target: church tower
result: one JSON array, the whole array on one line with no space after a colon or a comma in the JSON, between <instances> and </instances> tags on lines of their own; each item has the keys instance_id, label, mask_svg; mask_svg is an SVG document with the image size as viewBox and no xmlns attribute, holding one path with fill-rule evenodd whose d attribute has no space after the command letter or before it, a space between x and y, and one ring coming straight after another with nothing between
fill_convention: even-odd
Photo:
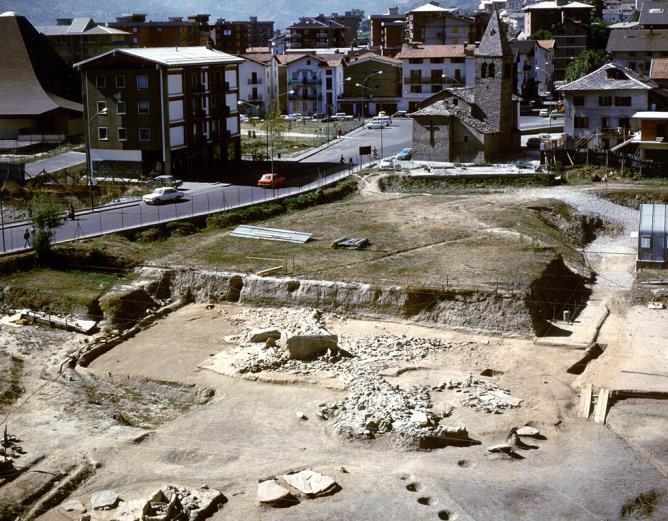
<instances>
[{"instance_id":1,"label":"church tower","mask_svg":"<svg viewBox=\"0 0 668 521\"><path fill-rule=\"evenodd\" d=\"M505 31L499 17L498 11L494 10L480 43L475 52L476 71L475 76L475 102L485 115L487 121L499 131L510 133L512 128L516 127L512 97L513 89L513 65L512 52Z\"/></svg>"}]
</instances>

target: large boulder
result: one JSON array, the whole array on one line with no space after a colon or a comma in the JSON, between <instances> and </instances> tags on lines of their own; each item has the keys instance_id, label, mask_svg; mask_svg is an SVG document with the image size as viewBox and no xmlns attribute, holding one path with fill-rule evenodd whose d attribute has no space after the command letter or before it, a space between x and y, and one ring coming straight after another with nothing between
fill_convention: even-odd
<instances>
[{"instance_id":1,"label":"large boulder","mask_svg":"<svg viewBox=\"0 0 668 521\"><path fill-rule=\"evenodd\" d=\"M291 358L299 360L309 360L325 354L328 350L335 354L338 350L337 339L337 335L296 335L287 339L286 346L290 354Z\"/></svg>"},{"instance_id":2,"label":"large boulder","mask_svg":"<svg viewBox=\"0 0 668 521\"><path fill-rule=\"evenodd\" d=\"M260 503L275 506L280 506L292 503L296 501L289 490L281 485L274 479L269 479L258 483L257 498Z\"/></svg>"},{"instance_id":3,"label":"large boulder","mask_svg":"<svg viewBox=\"0 0 668 521\"><path fill-rule=\"evenodd\" d=\"M337 484L331 477L321 474L310 469L306 469L296 473L283 475L283 479L291 486L309 497L316 497L329 494L333 492L337 489Z\"/></svg>"},{"instance_id":4,"label":"large boulder","mask_svg":"<svg viewBox=\"0 0 668 521\"><path fill-rule=\"evenodd\" d=\"M95 492L91 495L91 506L93 510L108 509L116 507L120 498L117 492L113 490L105 490L101 491Z\"/></svg>"}]
</instances>

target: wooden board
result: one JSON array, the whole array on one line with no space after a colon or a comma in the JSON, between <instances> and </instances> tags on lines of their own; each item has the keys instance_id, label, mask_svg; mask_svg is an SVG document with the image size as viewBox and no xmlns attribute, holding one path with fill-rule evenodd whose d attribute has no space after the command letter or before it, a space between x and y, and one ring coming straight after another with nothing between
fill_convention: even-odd
<instances>
[{"instance_id":1,"label":"wooden board","mask_svg":"<svg viewBox=\"0 0 668 521\"><path fill-rule=\"evenodd\" d=\"M599 392L598 398L596 406L594 419L595 423L600 424L605 424L605 421L607 412L609 396L609 389L605 388L601 388Z\"/></svg>"},{"instance_id":2,"label":"wooden board","mask_svg":"<svg viewBox=\"0 0 668 521\"><path fill-rule=\"evenodd\" d=\"M582 389L578 411L578 417L589 418L591 410L592 394L592 384L586 384Z\"/></svg>"}]
</instances>

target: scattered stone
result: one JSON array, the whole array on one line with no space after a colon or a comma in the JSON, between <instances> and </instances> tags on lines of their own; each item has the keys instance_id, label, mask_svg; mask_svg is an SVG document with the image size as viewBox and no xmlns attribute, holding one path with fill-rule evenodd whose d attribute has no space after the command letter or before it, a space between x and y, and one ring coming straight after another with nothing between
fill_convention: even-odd
<instances>
[{"instance_id":1,"label":"scattered stone","mask_svg":"<svg viewBox=\"0 0 668 521\"><path fill-rule=\"evenodd\" d=\"M533 427L529 426L525 426L520 428L517 430L517 435L521 436L530 437L536 437L540 435L540 431L537 429Z\"/></svg>"},{"instance_id":2,"label":"scattered stone","mask_svg":"<svg viewBox=\"0 0 668 521\"><path fill-rule=\"evenodd\" d=\"M60 506L62 509L68 512L74 512L83 513L88 512L86 508L80 500L76 499L71 499L62 503Z\"/></svg>"},{"instance_id":3,"label":"scattered stone","mask_svg":"<svg viewBox=\"0 0 668 521\"><path fill-rule=\"evenodd\" d=\"M487 451L493 453L504 453L508 454L512 452L513 452L513 446L507 443L501 443L503 444L498 444L487 447Z\"/></svg>"},{"instance_id":4,"label":"scattered stone","mask_svg":"<svg viewBox=\"0 0 668 521\"><path fill-rule=\"evenodd\" d=\"M202 484L200 487L201 489L208 490L210 488L208 484Z\"/></svg>"},{"instance_id":5,"label":"scattered stone","mask_svg":"<svg viewBox=\"0 0 668 521\"><path fill-rule=\"evenodd\" d=\"M309 497L317 497L331 493L337 488L337 484L331 477L321 474L310 469L306 469L296 473L283 475L283 479L291 486Z\"/></svg>"},{"instance_id":6,"label":"scattered stone","mask_svg":"<svg viewBox=\"0 0 668 521\"><path fill-rule=\"evenodd\" d=\"M290 358L298 360L309 360L324 354L328 351L334 353L338 351L337 338L335 335L296 335L287 339L287 348L290 354Z\"/></svg>"},{"instance_id":7,"label":"scattered stone","mask_svg":"<svg viewBox=\"0 0 668 521\"><path fill-rule=\"evenodd\" d=\"M288 489L282 486L274 479L271 479L260 482L258 485L257 496L258 501L262 504L266 504L273 505L294 502L295 499Z\"/></svg>"},{"instance_id":8,"label":"scattered stone","mask_svg":"<svg viewBox=\"0 0 668 521\"><path fill-rule=\"evenodd\" d=\"M296 415L298 419L303 420L308 420L308 417L302 412L297 412Z\"/></svg>"},{"instance_id":9,"label":"scattered stone","mask_svg":"<svg viewBox=\"0 0 668 521\"><path fill-rule=\"evenodd\" d=\"M117 492L113 490L104 490L96 492L91 495L91 506L93 510L99 510L107 508L107 509L116 507L120 498Z\"/></svg>"},{"instance_id":10,"label":"scattered stone","mask_svg":"<svg viewBox=\"0 0 668 521\"><path fill-rule=\"evenodd\" d=\"M249 332L249 341L256 343L260 342L264 342L270 339L274 340L278 340L281 336L281 331L274 329L257 329Z\"/></svg>"}]
</instances>

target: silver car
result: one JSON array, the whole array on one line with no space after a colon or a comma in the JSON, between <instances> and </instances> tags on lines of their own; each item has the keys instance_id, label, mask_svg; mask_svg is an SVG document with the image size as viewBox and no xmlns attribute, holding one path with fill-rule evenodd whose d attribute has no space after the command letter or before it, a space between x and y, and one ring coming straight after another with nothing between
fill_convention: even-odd
<instances>
[{"instance_id":1,"label":"silver car","mask_svg":"<svg viewBox=\"0 0 668 521\"><path fill-rule=\"evenodd\" d=\"M182 200L181 199L186 195L180 191L173 187L160 187L162 188L157 188L152 192L143 196L142 199L146 204L157 204L165 202Z\"/></svg>"}]
</instances>

